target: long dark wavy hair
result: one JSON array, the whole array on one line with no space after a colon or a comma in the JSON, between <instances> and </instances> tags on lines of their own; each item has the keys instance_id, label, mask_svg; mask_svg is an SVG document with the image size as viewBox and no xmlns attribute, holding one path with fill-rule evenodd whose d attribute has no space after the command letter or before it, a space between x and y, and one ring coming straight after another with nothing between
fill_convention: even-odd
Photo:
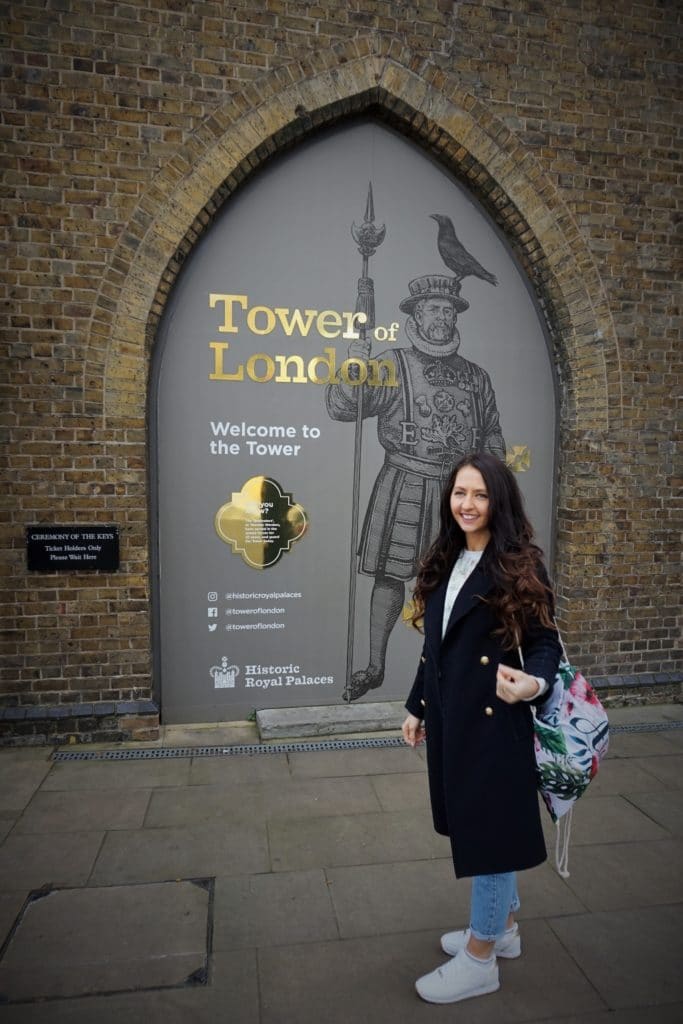
<instances>
[{"instance_id":1,"label":"long dark wavy hair","mask_svg":"<svg viewBox=\"0 0 683 1024\"><path fill-rule=\"evenodd\" d=\"M551 589L545 579L542 550L533 542L533 528L525 513L523 499L514 474L500 459L486 452L473 452L463 457L455 466L445 486L440 503L440 529L437 537L420 562L414 593L412 623L420 630L427 598L449 574L459 554L466 545L466 536L453 517L450 506L450 499L457 474L465 467L471 467L479 471L485 483L489 501L489 521L490 539L482 556L481 565L493 582L492 593L485 599L501 623L495 633L500 636L504 649L514 649L520 642L530 620L535 619L548 628L553 626L553 599Z\"/></svg>"}]
</instances>

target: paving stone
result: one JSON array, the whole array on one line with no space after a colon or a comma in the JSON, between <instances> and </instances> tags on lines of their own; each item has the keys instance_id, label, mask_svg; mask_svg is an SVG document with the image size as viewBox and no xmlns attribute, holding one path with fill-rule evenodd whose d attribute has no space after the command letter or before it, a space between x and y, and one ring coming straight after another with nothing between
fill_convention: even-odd
<instances>
[{"instance_id":1,"label":"paving stone","mask_svg":"<svg viewBox=\"0 0 683 1024\"><path fill-rule=\"evenodd\" d=\"M658 1006L646 1006L642 1005L634 1009L609 1010L578 1016L546 1018L542 1021L534 1022L534 1024L679 1024L683 1017L683 1003Z\"/></svg>"},{"instance_id":2,"label":"paving stone","mask_svg":"<svg viewBox=\"0 0 683 1024\"><path fill-rule=\"evenodd\" d=\"M45 762L51 767L54 747L44 744L22 747L4 747L0 748L0 773L4 763L10 764L18 762L37 761Z\"/></svg>"},{"instance_id":3,"label":"paving stone","mask_svg":"<svg viewBox=\"0 0 683 1024\"><path fill-rule=\"evenodd\" d=\"M244 874L269 870L267 839L264 825L237 825L207 823L193 828L148 828L132 831L108 832L94 869L91 884L110 885L181 878Z\"/></svg>"},{"instance_id":4,"label":"paving stone","mask_svg":"<svg viewBox=\"0 0 683 1024\"><path fill-rule=\"evenodd\" d=\"M243 877L221 878L216 882L214 928L214 948L218 951L247 947L260 947L337 939L339 934L331 901L328 883L323 870L301 872L252 875Z\"/></svg>"},{"instance_id":5,"label":"paving stone","mask_svg":"<svg viewBox=\"0 0 683 1024\"><path fill-rule=\"evenodd\" d=\"M666 741L667 745L672 748L671 753L683 750L683 729L675 729L661 734Z\"/></svg>"},{"instance_id":6,"label":"paving stone","mask_svg":"<svg viewBox=\"0 0 683 1024\"><path fill-rule=\"evenodd\" d=\"M342 939L432 929L434 937L434 950L438 952L438 938L443 931L466 926L469 920L470 884L467 880L456 881L451 857L445 859L395 863L370 864L327 869L329 887Z\"/></svg>"},{"instance_id":7,"label":"paving stone","mask_svg":"<svg viewBox=\"0 0 683 1024\"><path fill-rule=\"evenodd\" d=\"M16 818L9 818L4 820L0 820L0 845L5 838L12 830L14 826Z\"/></svg>"},{"instance_id":8,"label":"paving stone","mask_svg":"<svg viewBox=\"0 0 683 1024\"><path fill-rule=\"evenodd\" d=\"M668 831L673 836L683 838L683 791L660 790L653 793L638 793L630 794L628 799L644 813Z\"/></svg>"},{"instance_id":9,"label":"paving stone","mask_svg":"<svg viewBox=\"0 0 683 1024\"><path fill-rule=\"evenodd\" d=\"M119 789L128 790L137 788L146 789L169 786L174 787L187 785L191 762L189 757L169 760L109 761L59 763L55 765L41 787L45 791L68 790L72 791L105 790Z\"/></svg>"},{"instance_id":10,"label":"paving stone","mask_svg":"<svg viewBox=\"0 0 683 1024\"><path fill-rule=\"evenodd\" d=\"M540 1016L553 1014L559 1022L563 1022L566 1015L574 1013L582 1019L592 1011L604 1008L603 1003L576 964L567 954L544 920L524 921L523 938L523 956L518 960L500 962L501 994L504 1010L499 1019L504 1020L506 1012L512 1020L535 1022ZM491 1015L489 1024L495 1024L496 1018Z\"/></svg>"},{"instance_id":11,"label":"paving stone","mask_svg":"<svg viewBox=\"0 0 683 1024\"><path fill-rule=\"evenodd\" d=\"M570 876L566 883L590 911L613 910L683 902L683 842L670 839L656 842L643 842L577 847L571 851L569 864Z\"/></svg>"},{"instance_id":12,"label":"paving stone","mask_svg":"<svg viewBox=\"0 0 683 1024\"><path fill-rule=\"evenodd\" d=\"M616 794L625 794L641 791L651 791L657 787L657 777L644 768L640 760L628 758L607 758L601 766L597 775L591 783L582 800L595 797Z\"/></svg>"},{"instance_id":13,"label":"paving stone","mask_svg":"<svg viewBox=\"0 0 683 1024\"><path fill-rule=\"evenodd\" d=\"M123 1020L135 1024L212 1024L224 1020L232 1024L255 1024L260 1020L255 951L239 951L216 954L210 960L210 984L127 994L36 1002L22 1005L7 1005L2 1008L3 1024L120 1024Z\"/></svg>"},{"instance_id":14,"label":"paving stone","mask_svg":"<svg viewBox=\"0 0 683 1024\"><path fill-rule=\"evenodd\" d=\"M272 781L280 784L290 779L290 772L287 754L268 754L266 755L240 755L224 757L201 757L193 758L189 776L189 785L243 786L248 783Z\"/></svg>"},{"instance_id":15,"label":"paving stone","mask_svg":"<svg viewBox=\"0 0 683 1024\"><path fill-rule=\"evenodd\" d=\"M161 728L161 746L166 747L205 746L228 746L259 743L260 739L255 723L239 723L204 724L200 725L166 725Z\"/></svg>"},{"instance_id":16,"label":"paving stone","mask_svg":"<svg viewBox=\"0 0 683 1024\"><path fill-rule=\"evenodd\" d=\"M203 822L222 821L248 823L254 815L263 817L263 809L261 801L258 805L254 802L253 788L248 796L243 787L203 785L195 785L181 788L166 788L153 792L145 822L148 828L196 826Z\"/></svg>"},{"instance_id":17,"label":"paving stone","mask_svg":"<svg viewBox=\"0 0 683 1024\"><path fill-rule=\"evenodd\" d=\"M424 772L426 768L424 760L412 749L406 746L398 748L363 748L355 750L344 750L316 751L288 754L292 777L299 778L346 776L373 774Z\"/></svg>"},{"instance_id":18,"label":"paving stone","mask_svg":"<svg viewBox=\"0 0 683 1024\"><path fill-rule=\"evenodd\" d=\"M60 833L78 831L100 831L114 829L142 827L151 792L147 790L132 790L126 793L117 790L92 792L50 791L37 793L15 827L16 834Z\"/></svg>"},{"instance_id":19,"label":"paving stone","mask_svg":"<svg viewBox=\"0 0 683 1024\"><path fill-rule=\"evenodd\" d=\"M667 838L666 831L637 809L622 796L601 796L588 800L581 800L577 803L573 813L570 848L588 844L621 843L639 840L653 840ZM556 838L556 828L545 810L542 817L544 832L549 852L554 851Z\"/></svg>"},{"instance_id":20,"label":"paving stone","mask_svg":"<svg viewBox=\"0 0 683 1024\"><path fill-rule=\"evenodd\" d=\"M637 765L655 776L668 788L683 788L683 754L643 758L638 760Z\"/></svg>"},{"instance_id":21,"label":"paving stone","mask_svg":"<svg viewBox=\"0 0 683 1024\"><path fill-rule=\"evenodd\" d=\"M681 940L680 907L660 906L575 916L549 921L550 926L610 1007L623 1007L681 1002L683 998L683 975L680 970Z\"/></svg>"},{"instance_id":22,"label":"paving stone","mask_svg":"<svg viewBox=\"0 0 683 1024\"><path fill-rule=\"evenodd\" d=\"M517 916L520 921L535 918L584 912L586 908L581 899L581 894L574 892L558 874L554 866L554 848L549 853L549 860L536 868L518 873L518 887L521 904L521 908Z\"/></svg>"},{"instance_id":23,"label":"paving stone","mask_svg":"<svg viewBox=\"0 0 683 1024\"><path fill-rule=\"evenodd\" d=\"M399 811L413 808L423 811L429 810L429 791L426 771L419 773L387 775L375 775L371 780L382 809L388 811Z\"/></svg>"},{"instance_id":24,"label":"paving stone","mask_svg":"<svg viewBox=\"0 0 683 1024\"><path fill-rule=\"evenodd\" d=\"M556 938L542 922L532 922L527 930L525 958L502 966L501 991L467 1002L466 1007L438 1006L421 1002L414 989L415 979L444 961L435 948L433 931L354 939L338 942L265 949L259 952L259 971L262 1006L261 1024L346 1024L370 1020L375 1024L464 1021L468 1024L503 1024L534 1020L553 1012L584 1014L602 1007L601 1001Z\"/></svg>"},{"instance_id":25,"label":"paving stone","mask_svg":"<svg viewBox=\"0 0 683 1024\"><path fill-rule=\"evenodd\" d=\"M663 720L668 721L683 722L683 702L680 702L660 705Z\"/></svg>"},{"instance_id":26,"label":"paving stone","mask_svg":"<svg viewBox=\"0 0 683 1024\"><path fill-rule=\"evenodd\" d=\"M0 994L11 1002L170 986L184 983L190 975L206 966L209 895L207 889L187 881L136 886L58 890L31 902L26 909L0 963Z\"/></svg>"},{"instance_id":27,"label":"paving stone","mask_svg":"<svg viewBox=\"0 0 683 1024\"><path fill-rule=\"evenodd\" d=\"M103 832L77 832L51 835L44 838L37 838L33 835L20 835L12 832L0 847L0 890L11 891L36 889L48 884L55 886L77 886L86 884L102 842Z\"/></svg>"},{"instance_id":28,"label":"paving stone","mask_svg":"<svg viewBox=\"0 0 683 1024\"><path fill-rule=\"evenodd\" d=\"M637 733L618 733L610 735L610 741L608 759L614 757L632 757L665 756L671 754L671 743L666 732L639 732Z\"/></svg>"},{"instance_id":29,"label":"paving stone","mask_svg":"<svg viewBox=\"0 0 683 1024\"><path fill-rule=\"evenodd\" d=\"M174 790L158 790L153 793L146 822L151 827L185 825L194 825L204 821L227 820L233 822L244 822L288 817L301 818L312 816L367 813L379 809L379 803L369 778L347 779L289 780L277 782L249 784L238 787L212 786L195 786Z\"/></svg>"},{"instance_id":30,"label":"paving stone","mask_svg":"<svg viewBox=\"0 0 683 1024\"><path fill-rule=\"evenodd\" d=\"M322 817L299 820L290 819L269 822L268 828L272 866L275 871L302 870L315 867L331 867L354 864L384 863L450 857L450 842L434 832L430 815L412 812L361 814L353 816Z\"/></svg>"},{"instance_id":31,"label":"paving stone","mask_svg":"<svg viewBox=\"0 0 683 1024\"><path fill-rule=\"evenodd\" d=\"M50 771L52 765L43 759L17 757L13 757L11 752L4 752L0 758L0 812L8 812L15 816L27 805Z\"/></svg>"}]
</instances>

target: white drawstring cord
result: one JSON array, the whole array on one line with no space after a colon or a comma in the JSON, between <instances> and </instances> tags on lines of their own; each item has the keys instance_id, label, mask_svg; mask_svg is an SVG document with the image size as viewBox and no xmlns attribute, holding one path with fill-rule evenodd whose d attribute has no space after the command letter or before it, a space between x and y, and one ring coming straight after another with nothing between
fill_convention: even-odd
<instances>
[{"instance_id":1,"label":"white drawstring cord","mask_svg":"<svg viewBox=\"0 0 683 1024\"><path fill-rule=\"evenodd\" d=\"M559 875L566 880L570 875L568 868L569 848L573 811L573 805L569 810L556 824L556 836L555 859L556 868Z\"/></svg>"}]
</instances>

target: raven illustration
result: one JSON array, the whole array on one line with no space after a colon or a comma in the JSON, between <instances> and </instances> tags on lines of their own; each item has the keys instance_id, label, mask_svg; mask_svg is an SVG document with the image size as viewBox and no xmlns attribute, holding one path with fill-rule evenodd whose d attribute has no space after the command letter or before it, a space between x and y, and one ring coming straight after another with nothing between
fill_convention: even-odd
<instances>
[{"instance_id":1,"label":"raven illustration","mask_svg":"<svg viewBox=\"0 0 683 1024\"><path fill-rule=\"evenodd\" d=\"M438 223L438 235L437 244L439 253L444 263L456 276L459 280L467 276L476 276L493 285L497 285L497 278L489 272L469 253L458 239L450 217L438 214L433 214L429 216Z\"/></svg>"}]
</instances>

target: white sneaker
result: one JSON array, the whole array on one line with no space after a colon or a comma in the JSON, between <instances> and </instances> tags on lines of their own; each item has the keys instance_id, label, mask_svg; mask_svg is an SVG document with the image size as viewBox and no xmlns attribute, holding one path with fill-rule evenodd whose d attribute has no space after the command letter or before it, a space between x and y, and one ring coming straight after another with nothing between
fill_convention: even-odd
<instances>
[{"instance_id":1,"label":"white sneaker","mask_svg":"<svg viewBox=\"0 0 683 1024\"><path fill-rule=\"evenodd\" d=\"M517 923L500 938L496 940L493 952L496 957L512 959L521 956L521 939ZM470 928L463 930L455 931L444 934L441 938L441 947L445 953L451 956L455 956L466 947L470 933Z\"/></svg>"},{"instance_id":2,"label":"white sneaker","mask_svg":"<svg viewBox=\"0 0 683 1024\"><path fill-rule=\"evenodd\" d=\"M498 967L494 956L488 961L478 961L464 951L434 971L418 979L415 986L420 998L432 1003L450 1003L493 992L500 988Z\"/></svg>"}]
</instances>

